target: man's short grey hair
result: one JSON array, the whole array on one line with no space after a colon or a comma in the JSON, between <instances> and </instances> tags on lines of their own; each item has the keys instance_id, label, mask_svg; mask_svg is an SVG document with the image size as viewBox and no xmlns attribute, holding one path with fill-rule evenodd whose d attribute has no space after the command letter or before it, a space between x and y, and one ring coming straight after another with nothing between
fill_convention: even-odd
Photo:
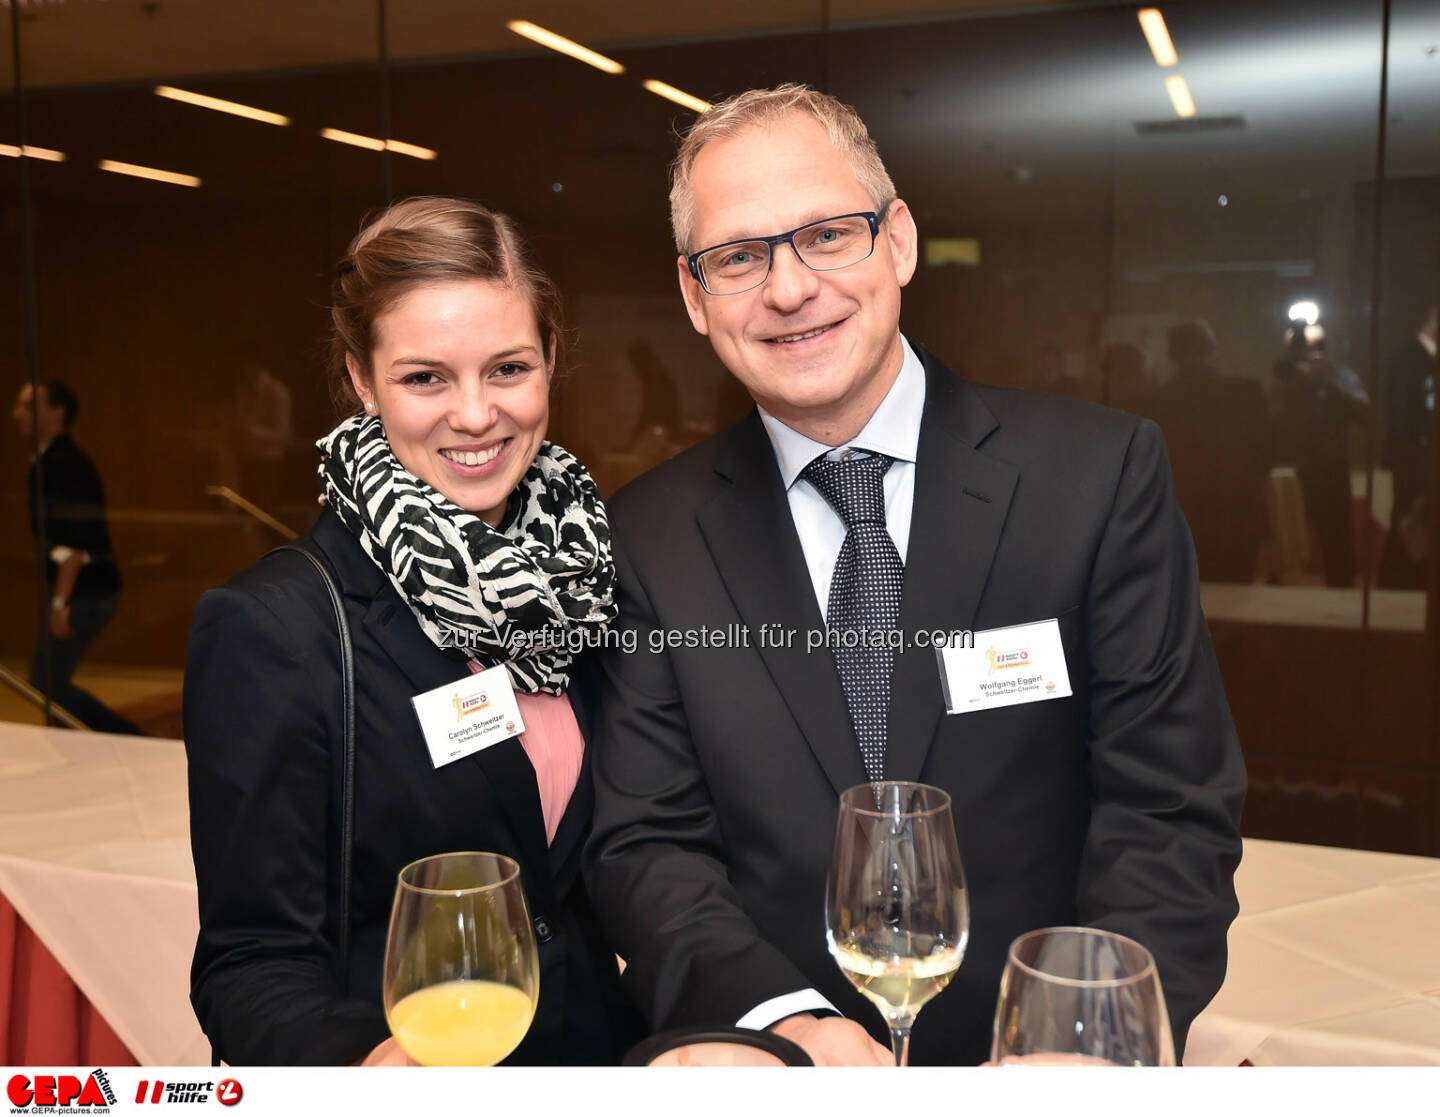
<instances>
[{"instance_id":1,"label":"man's short grey hair","mask_svg":"<svg viewBox=\"0 0 1440 1117\"><path fill-rule=\"evenodd\" d=\"M806 114L825 126L832 144L846 157L858 182L867 191L877 212L883 213L896 196L895 188L863 121L852 107L827 94L798 83L786 83L771 89L749 90L722 101L700 115L683 139L671 169L670 207L676 246L682 254L692 251L691 240L694 229L694 204L690 181L693 165L702 148L714 140L731 138L752 127L772 124L792 114Z\"/></svg>"}]
</instances>

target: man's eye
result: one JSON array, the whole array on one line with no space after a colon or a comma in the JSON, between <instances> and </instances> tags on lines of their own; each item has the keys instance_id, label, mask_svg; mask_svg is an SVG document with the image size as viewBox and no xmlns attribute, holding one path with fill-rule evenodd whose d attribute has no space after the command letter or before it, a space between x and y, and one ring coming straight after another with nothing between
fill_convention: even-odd
<instances>
[{"instance_id":1,"label":"man's eye","mask_svg":"<svg viewBox=\"0 0 1440 1117\"><path fill-rule=\"evenodd\" d=\"M754 261L754 254L747 250L740 250L723 255L719 261L722 267L742 267Z\"/></svg>"}]
</instances>

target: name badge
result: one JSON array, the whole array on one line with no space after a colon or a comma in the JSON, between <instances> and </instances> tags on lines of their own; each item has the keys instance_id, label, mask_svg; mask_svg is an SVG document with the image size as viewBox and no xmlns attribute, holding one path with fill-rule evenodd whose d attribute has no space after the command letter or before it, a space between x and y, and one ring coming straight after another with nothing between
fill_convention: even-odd
<instances>
[{"instance_id":1,"label":"name badge","mask_svg":"<svg viewBox=\"0 0 1440 1117\"><path fill-rule=\"evenodd\" d=\"M1057 619L974 632L974 647L945 647L939 651L941 680L948 713L956 714L1071 696L1072 692Z\"/></svg>"},{"instance_id":2,"label":"name badge","mask_svg":"<svg viewBox=\"0 0 1440 1117\"><path fill-rule=\"evenodd\" d=\"M502 665L482 671L411 698L434 766L438 768L473 754L526 731L507 671Z\"/></svg>"}]
</instances>

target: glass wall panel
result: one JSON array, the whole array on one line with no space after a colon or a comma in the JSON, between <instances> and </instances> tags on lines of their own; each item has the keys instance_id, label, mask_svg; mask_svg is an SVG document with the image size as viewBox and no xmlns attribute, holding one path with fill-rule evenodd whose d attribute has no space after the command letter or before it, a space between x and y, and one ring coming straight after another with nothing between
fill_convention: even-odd
<instances>
[{"instance_id":1,"label":"glass wall panel","mask_svg":"<svg viewBox=\"0 0 1440 1117\"><path fill-rule=\"evenodd\" d=\"M35 229L40 377L68 384L79 404L72 442L93 462L102 482L120 589L116 611L86 652L74 679L96 702L57 686L57 694L91 725L179 736L179 687L190 614L199 595L313 520L316 512L312 439L330 415L326 385L317 375L328 322L326 307L330 270L363 213L384 200L383 164L376 152L321 136L323 128L371 138L382 135L375 0L343 0L328 5L104 4L29 5L21 28L31 142L67 153L65 163L46 164L32 176L31 218ZM7 581L5 656L28 655L35 634L29 618L41 589L33 570ZM8 307L20 297L16 274L6 268L3 297Z\"/></svg>"}]
</instances>

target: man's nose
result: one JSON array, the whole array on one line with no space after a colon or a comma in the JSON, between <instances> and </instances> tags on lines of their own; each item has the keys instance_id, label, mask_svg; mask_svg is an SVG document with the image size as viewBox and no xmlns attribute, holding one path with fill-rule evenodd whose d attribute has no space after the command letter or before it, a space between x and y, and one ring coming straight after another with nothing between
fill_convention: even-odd
<instances>
[{"instance_id":1,"label":"man's nose","mask_svg":"<svg viewBox=\"0 0 1440 1117\"><path fill-rule=\"evenodd\" d=\"M776 246L773 250L771 269L763 290L767 305L779 311L793 311L818 292L819 275L802 262L792 242Z\"/></svg>"}]
</instances>

